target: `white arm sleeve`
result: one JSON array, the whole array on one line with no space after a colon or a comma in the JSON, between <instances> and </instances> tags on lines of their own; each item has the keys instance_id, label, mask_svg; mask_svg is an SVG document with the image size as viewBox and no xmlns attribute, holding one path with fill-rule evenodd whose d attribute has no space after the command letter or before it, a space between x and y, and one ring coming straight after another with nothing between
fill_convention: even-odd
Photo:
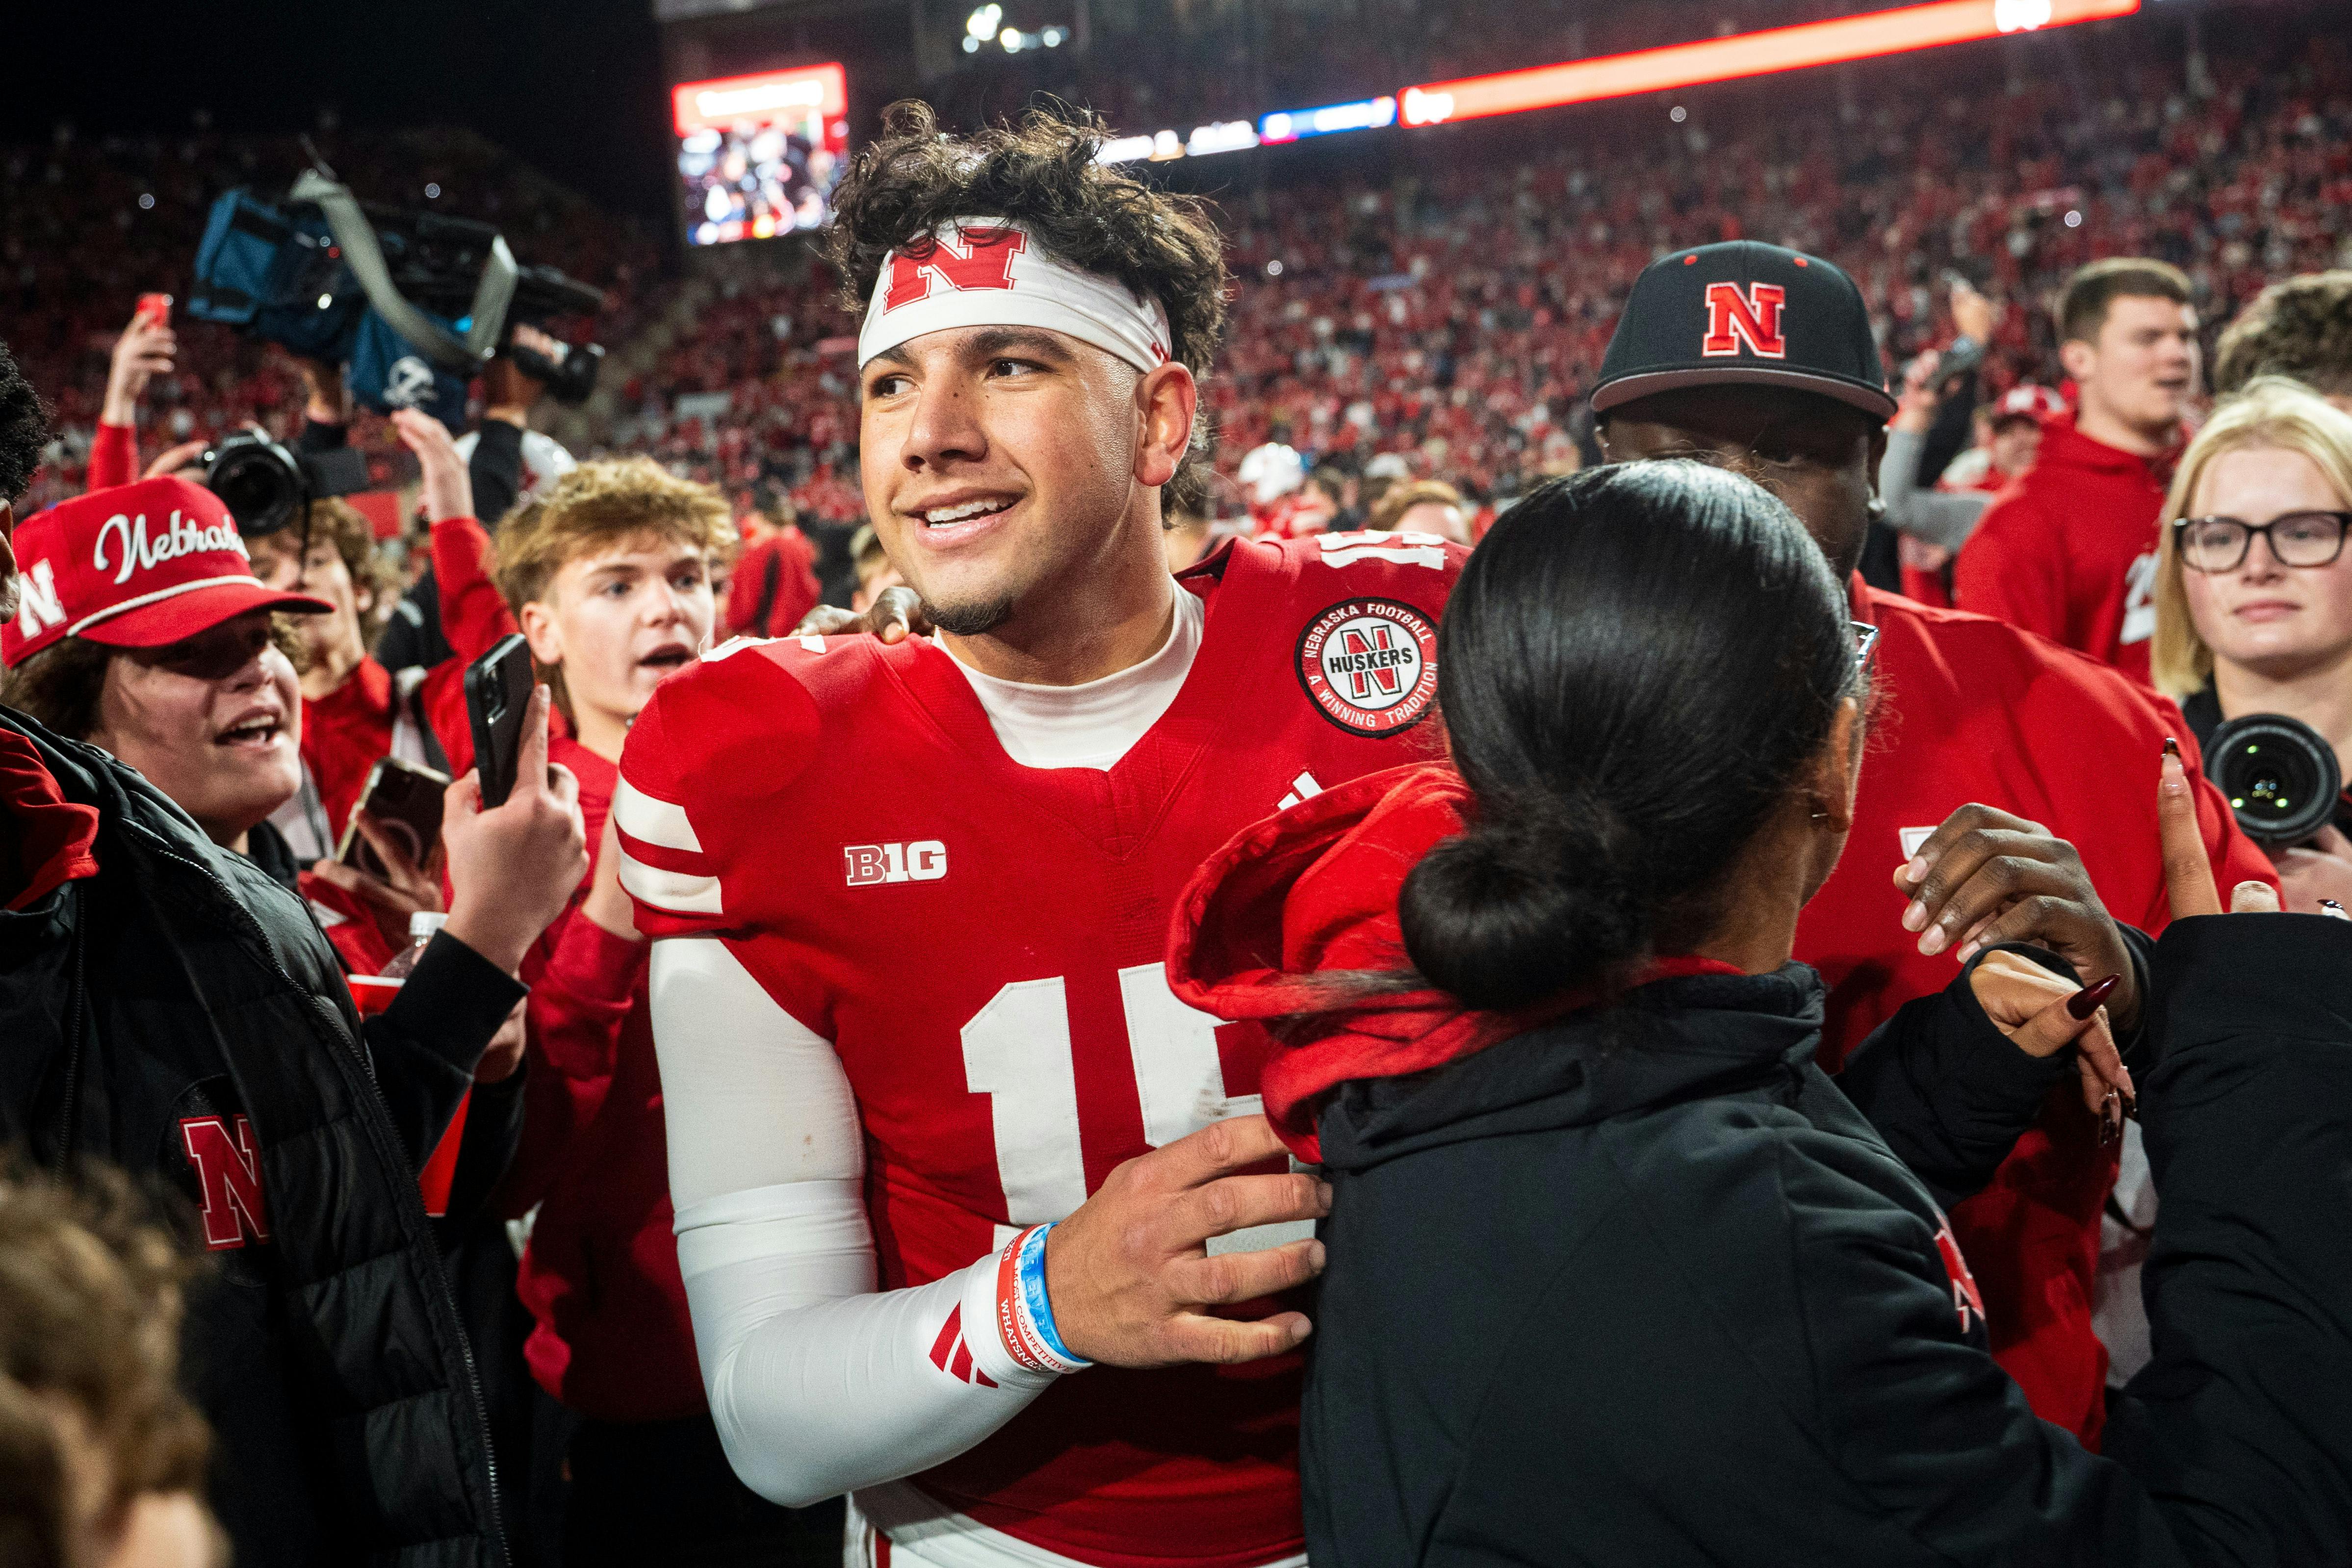
<instances>
[{"instance_id":1,"label":"white arm sleeve","mask_svg":"<svg viewBox=\"0 0 2352 1568\"><path fill-rule=\"evenodd\" d=\"M914 1473L958 1455L995 1432L1053 1380L1013 1363L995 1329L996 1256L923 1287L877 1292L875 1249L863 1202L863 1138L852 1089L832 1044L783 1011L720 939L686 936L656 942L650 959L650 1009L663 1086L678 1253L708 1396L725 1450L743 1483L779 1505L795 1507Z\"/></svg>"}]
</instances>

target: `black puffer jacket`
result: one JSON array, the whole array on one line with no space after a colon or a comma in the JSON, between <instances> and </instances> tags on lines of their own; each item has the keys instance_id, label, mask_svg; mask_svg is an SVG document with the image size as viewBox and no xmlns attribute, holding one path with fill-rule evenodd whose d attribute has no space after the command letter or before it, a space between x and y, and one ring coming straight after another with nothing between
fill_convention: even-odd
<instances>
[{"instance_id":1,"label":"black puffer jacket","mask_svg":"<svg viewBox=\"0 0 2352 1568\"><path fill-rule=\"evenodd\" d=\"M446 1125L481 1051L522 989L458 942L436 940L390 1010L362 1027L327 942L298 897L244 858L215 847L169 800L100 750L53 736L22 715L0 707L0 724L28 738L68 800L98 808L97 873L0 919L0 1128L48 1166L101 1157L186 1195L220 1269L190 1300L186 1379L217 1434L215 1497L240 1566L368 1562L413 1568L488 1568L507 1561L474 1370L415 1184L421 1156Z\"/></svg>"},{"instance_id":2,"label":"black puffer jacket","mask_svg":"<svg viewBox=\"0 0 2352 1568\"><path fill-rule=\"evenodd\" d=\"M1857 1058L1846 1076L1877 1128L1813 1065L1822 995L1812 971L1662 981L1614 1014L1581 1014L1417 1078L1350 1082L1327 1106L1318 1131L1335 1196L1302 1423L1307 1535L1317 1568L1443 1564L2312 1564L2352 1563L2352 924L2277 915L2179 920L2156 948L2141 1105L2162 1207L2146 1283L2157 1356L2115 1404L2104 1459L2038 1418L1989 1354L1967 1271L1937 1207L1990 1171L2012 1090L2032 1108L2031 1071L1998 1035L1970 1040L1965 987L1911 1004Z\"/></svg>"}]
</instances>

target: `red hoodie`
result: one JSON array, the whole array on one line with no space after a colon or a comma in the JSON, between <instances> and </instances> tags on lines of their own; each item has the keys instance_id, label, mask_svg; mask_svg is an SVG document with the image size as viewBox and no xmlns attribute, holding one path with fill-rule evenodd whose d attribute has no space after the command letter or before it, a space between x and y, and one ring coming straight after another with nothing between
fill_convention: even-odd
<instances>
[{"instance_id":1,"label":"red hoodie","mask_svg":"<svg viewBox=\"0 0 2352 1568\"><path fill-rule=\"evenodd\" d=\"M2071 412L2047 420L2035 464L1996 498L1958 557L1954 570L1954 603L1960 609L1996 617L2109 663L2145 685L2149 684L2158 524L2178 449L2150 460L2081 434Z\"/></svg>"},{"instance_id":2,"label":"red hoodie","mask_svg":"<svg viewBox=\"0 0 2352 1568\"><path fill-rule=\"evenodd\" d=\"M1322 1096L1346 1081L1410 1075L1474 1053L1594 1002L1590 993L1569 993L1509 1013L1473 1010L1439 989L1353 997L1338 1011L1323 976L1392 972L1409 967L1395 907L1403 878L1431 847L1465 829L1472 794L1449 764L1420 764L1363 775L1245 830L1202 865L1179 900L1172 919L1167 970L1172 991L1185 1004L1278 1040L1260 1078L1265 1113L1283 1141L1304 1161L1321 1160L1314 1120ZM1705 973L1737 974L1735 967L1703 958L1673 957L1655 963L1643 980ZM1308 1014L1313 1021L1276 1028Z\"/></svg>"}]
</instances>

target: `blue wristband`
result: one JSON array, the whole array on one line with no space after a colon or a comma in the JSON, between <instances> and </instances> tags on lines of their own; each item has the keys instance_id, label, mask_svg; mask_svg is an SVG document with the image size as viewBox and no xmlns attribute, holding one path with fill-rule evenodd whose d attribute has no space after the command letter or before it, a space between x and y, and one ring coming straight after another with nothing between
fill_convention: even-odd
<instances>
[{"instance_id":1,"label":"blue wristband","mask_svg":"<svg viewBox=\"0 0 2352 1568\"><path fill-rule=\"evenodd\" d=\"M1071 1354L1060 1339L1055 1322L1045 1281L1045 1238L1054 1226L1052 1222L1034 1227L1024 1239L1017 1264L1017 1278L1029 1321L1046 1348L1062 1360L1080 1367L1093 1364Z\"/></svg>"}]
</instances>

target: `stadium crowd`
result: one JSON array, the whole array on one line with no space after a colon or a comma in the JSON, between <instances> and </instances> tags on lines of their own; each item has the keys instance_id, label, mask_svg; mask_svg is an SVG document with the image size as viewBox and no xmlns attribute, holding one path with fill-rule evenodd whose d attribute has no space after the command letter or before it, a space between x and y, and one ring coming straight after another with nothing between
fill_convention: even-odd
<instances>
[{"instance_id":1,"label":"stadium crowd","mask_svg":"<svg viewBox=\"0 0 2352 1568\"><path fill-rule=\"evenodd\" d=\"M1847 81L1819 116L1733 97L1666 139L1464 157L1192 199L1094 157L1101 129L1051 111L962 137L902 105L862 153L818 246L712 267L687 329L625 363L575 454L532 430L546 388L502 350L458 423L359 407L341 366L137 304L176 285L221 189L280 189L310 150L215 134L11 150L0 184L0 1560L63 1564L822 1563L930 1565L1752 1560L2189 1563L2352 1561L2352 49L2316 36L2105 62L2095 100L2057 80L1924 92L1916 61ZM555 335L625 345L666 308L657 247L471 137L350 134L330 149L343 178L483 217L606 297ZM264 514L207 466L207 448L251 423L307 464L358 449L367 487ZM2275 834L2289 787L2207 778L2208 749L2287 720L2339 797Z\"/></svg>"}]
</instances>

